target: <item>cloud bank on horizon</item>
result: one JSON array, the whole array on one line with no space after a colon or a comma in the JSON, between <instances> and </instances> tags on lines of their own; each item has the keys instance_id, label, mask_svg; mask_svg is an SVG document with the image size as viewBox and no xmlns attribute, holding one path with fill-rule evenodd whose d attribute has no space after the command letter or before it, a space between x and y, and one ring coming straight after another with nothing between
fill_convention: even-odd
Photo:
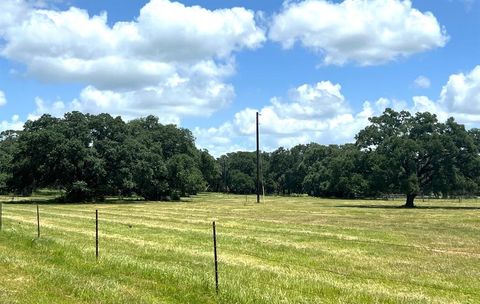
<instances>
[{"instance_id":1,"label":"cloud bank on horizon","mask_svg":"<svg viewBox=\"0 0 480 304\"><path fill-rule=\"evenodd\" d=\"M264 31L256 25L254 13L243 8L210 11L197 6L188 8L182 4L165 0L153 0L146 4L133 21L116 23L111 26L107 24L107 13L91 16L85 10L73 7L65 11L37 9L22 1L8 0L2 2L0 19L4 20L0 33L5 41L1 56L26 66L26 74L45 82L80 83L86 85L77 98L70 102L58 101L49 106L39 98L33 117L48 112L58 115L62 112L75 110L92 113L109 112L130 118L159 113L167 113L165 121L178 123L180 117L191 115L208 115L230 103L234 96L234 88L224 80L235 71L233 53L245 49L259 48L265 39Z\"/></svg>"},{"instance_id":2,"label":"cloud bank on horizon","mask_svg":"<svg viewBox=\"0 0 480 304\"><path fill-rule=\"evenodd\" d=\"M55 9L36 1L16 0L3 0L0 4L0 57L23 68L22 77L48 84L78 84L82 87L73 100L46 100L39 94L35 99L35 108L28 110L27 119L34 119L45 113L59 116L74 110L96 114L105 112L130 119L152 114L159 116L162 122L181 124L193 117L208 119L235 104L237 91L231 80L238 76L237 56L246 52L254 54L265 47L279 46L287 56L296 47L312 53L322 65L316 68L333 67L340 70L350 65L362 68L400 64L416 54L425 54L447 46L452 38L433 13L415 8L410 0L346 0L340 3L322 0L287 1L270 15L242 7L210 9L197 5L191 6L167 0L150 0L131 20L110 22L107 12L91 15L88 10L76 7ZM480 64L467 71L453 71L433 99L422 95L411 96L411 100L398 100L381 96L371 100L354 100L362 106L356 107L351 97L342 92L342 83L319 76L316 81L296 83L293 87L286 87L282 96L271 95L268 104L244 107L238 106L231 117L222 116L223 124L192 127L199 146L208 149L215 155L237 150L252 150L256 110L261 114L263 148L267 150L309 142L340 143L352 141L355 134L368 123L368 118L381 113L387 107L437 113L440 119L454 115L460 122L475 125L480 122ZM22 128L21 116L2 117L0 112L0 130ZM425 90L431 88L431 80L422 74L411 82L415 88ZM7 104L7 92L0 82L0 109Z\"/></svg>"},{"instance_id":3,"label":"cloud bank on horizon","mask_svg":"<svg viewBox=\"0 0 480 304\"><path fill-rule=\"evenodd\" d=\"M298 144L306 144L312 142L343 143L352 141L357 133L369 123L368 118L380 115L388 107L398 111L407 110L412 113L428 111L437 115L440 120L445 120L452 115L459 121L468 125L474 125L480 121L480 65L467 74L461 73L451 75L448 81L443 87L437 100L432 100L425 96L413 96L411 102L381 98L363 103L361 111L354 112L342 94L340 84L334 84L329 81L320 82L314 85L304 84L289 92L289 101L283 102L277 97L272 98L270 104L260 109L246 109L236 113L233 120L225 123L219 127L206 129L196 128L194 132L200 145L217 155L227 152L223 147L231 147L242 148L238 143L238 138L243 136L246 140L242 145L253 147L255 128L255 112L259 112L261 116L262 141L265 148L270 151L282 146L289 147Z\"/></svg>"}]
</instances>

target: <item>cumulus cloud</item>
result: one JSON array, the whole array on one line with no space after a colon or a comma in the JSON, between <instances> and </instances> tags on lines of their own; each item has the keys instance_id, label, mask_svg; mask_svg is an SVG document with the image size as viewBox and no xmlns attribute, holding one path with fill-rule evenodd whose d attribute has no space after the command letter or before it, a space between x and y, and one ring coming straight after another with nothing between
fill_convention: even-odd
<instances>
[{"instance_id":1,"label":"cumulus cloud","mask_svg":"<svg viewBox=\"0 0 480 304\"><path fill-rule=\"evenodd\" d=\"M480 64L473 69L473 70L466 74L462 73L454 74L450 76L447 83L442 88L440 96L440 103L450 112L466 114L480 114Z\"/></svg>"},{"instance_id":2,"label":"cumulus cloud","mask_svg":"<svg viewBox=\"0 0 480 304\"><path fill-rule=\"evenodd\" d=\"M0 132L7 130L21 130L23 127L23 123L20 119L19 115L13 115L10 120L4 120L0 121Z\"/></svg>"},{"instance_id":3,"label":"cumulus cloud","mask_svg":"<svg viewBox=\"0 0 480 304\"><path fill-rule=\"evenodd\" d=\"M429 88L431 85L430 79L426 77L421 75L422 76L418 76L414 81L414 86L417 88L423 88L421 89Z\"/></svg>"},{"instance_id":4,"label":"cumulus cloud","mask_svg":"<svg viewBox=\"0 0 480 304\"><path fill-rule=\"evenodd\" d=\"M96 114L108 112L113 115L120 115L127 120L156 113L162 123L169 123L180 124L180 117L187 116L200 116L207 117L233 100L234 91L233 86L207 79L188 79L188 80L172 78L167 83L135 90L118 92L110 90L100 90L92 86L88 86L82 90L79 97L69 102L60 101L46 102L40 98L36 98L36 112L31 114L31 119L46 113L50 113L56 116L61 116L64 112L78 111Z\"/></svg>"},{"instance_id":5,"label":"cumulus cloud","mask_svg":"<svg viewBox=\"0 0 480 304\"><path fill-rule=\"evenodd\" d=\"M0 90L0 106L2 106L6 104L7 102L4 92Z\"/></svg>"},{"instance_id":6,"label":"cumulus cloud","mask_svg":"<svg viewBox=\"0 0 480 304\"><path fill-rule=\"evenodd\" d=\"M346 0L340 3L335 3L325 0L307 0L299 2L285 2L283 10L274 17L269 32L269 39L281 43L284 48L292 48L296 42L300 42L302 46L312 50L322 55L325 64L342 65L349 62L354 62L361 65L375 65L387 62L400 57L406 57L413 54L444 46L448 39L446 32L440 25L434 15L429 12L422 12L412 7L411 0L383 0L375 1L353 0Z\"/></svg>"},{"instance_id":7,"label":"cumulus cloud","mask_svg":"<svg viewBox=\"0 0 480 304\"><path fill-rule=\"evenodd\" d=\"M427 111L436 114L440 121L444 121L449 117L453 117L459 122L471 127L480 127L480 64L467 73L462 72L450 75L447 82L442 88L440 93L437 99L432 99L426 96L413 96L411 105L405 104L401 108L406 109L413 113L418 112L423 112Z\"/></svg>"},{"instance_id":8,"label":"cumulus cloud","mask_svg":"<svg viewBox=\"0 0 480 304\"><path fill-rule=\"evenodd\" d=\"M10 0L0 1L0 38L7 33L8 29L10 29L16 23L26 17L28 13L29 9L28 5L25 1L21 0L15 0L17 1Z\"/></svg>"},{"instance_id":9,"label":"cumulus cloud","mask_svg":"<svg viewBox=\"0 0 480 304\"><path fill-rule=\"evenodd\" d=\"M367 101L363 105L361 111L355 114L341 92L341 86L325 80L312 85L306 84L300 86L289 91L286 98L274 97L270 100L270 104L259 109L247 108L236 113L231 121L225 123L219 127L205 129L199 128L193 129L198 145L209 150L213 154L218 156L224 153L238 149L243 150L253 150L255 146L255 128L256 112L260 112L260 121L262 149L269 151L275 149L280 146L289 147L302 143L318 142L325 143L342 143L352 140L354 135L368 122L368 118L381 112L383 106L382 102L371 103Z\"/></svg>"},{"instance_id":10,"label":"cumulus cloud","mask_svg":"<svg viewBox=\"0 0 480 304\"><path fill-rule=\"evenodd\" d=\"M443 87L437 100L433 100L426 96L416 96L412 97L413 105L408 109L412 112L421 112L428 111L436 114L441 121L445 120L449 117L453 117L459 122L464 124L468 127L480 127L480 64L467 73L462 72L450 75L447 82Z\"/></svg>"},{"instance_id":11,"label":"cumulus cloud","mask_svg":"<svg viewBox=\"0 0 480 304\"><path fill-rule=\"evenodd\" d=\"M372 101L364 101L360 110L355 111L341 92L341 86L328 81L323 81L313 85L305 84L289 91L286 99L275 97L271 98L270 104L259 109L247 108L236 113L233 118L217 128L195 128L194 133L200 146L207 149L214 155L219 156L224 153L239 150L255 150L255 112L260 112L261 144L262 150L271 151L281 146L287 147L314 142L325 144L353 142L355 135L369 123L368 119L373 116L381 115L386 108L391 108L397 111L408 110L413 114L419 112L430 112L436 114L439 120L443 121L452 116L459 122L464 124L468 127L480 127L480 66L476 66L472 71L465 73L452 74L435 100L425 96L414 96L408 101L382 97Z\"/></svg>"},{"instance_id":12,"label":"cumulus cloud","mask_svg":"<svg viewBox=\"0 0 480 304\"><path fill-rule=\"evenodd\" d=\"M426 96L412 96L412 103L404 103L392 102L398 104L393 108L409 110L412 113L427 111L436 114L440 121L444 121L449 117L454 117L457 121L470 127L480 127L480 64L467 73L462 72L450 75L447 82L443 87L437 99L432 99ZM386 105L393 105L388 99Z\"/></svg>"},{"instance_id":13,"label":"cumulus cloud","mask_svg":"<svg viewBox=\"0 0 480 304\"><path fill-rule=\"evenodd\" d=\"M73 7L64 11L36 8L22 0L3 0L0 5L0 38L4 40L1 56L25 64L27 74L45 82L82 84L86 86L77 99L69 102L63 102L65 109L80 109L91 112L108 112L131 116L150 114L172 116L177 120L186 115L208 115L231 102L234 96L233 87L225 81L235 72L234 53L241 50L258 48L266 40L264 30L257 25L255 12L242 8L208 10L199 6L186 6L180 3L166 0L152 0L144 6L133 21L121 22L109 25L107 13L92 16L85 10ZM44 102L44 111L56 106Z\"/></svg>"}]
</instances>

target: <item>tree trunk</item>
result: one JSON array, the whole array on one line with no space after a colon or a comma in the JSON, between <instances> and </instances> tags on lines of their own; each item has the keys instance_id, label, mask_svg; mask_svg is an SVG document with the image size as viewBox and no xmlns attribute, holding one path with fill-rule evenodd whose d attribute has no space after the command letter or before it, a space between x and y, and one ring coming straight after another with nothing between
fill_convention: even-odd
<instances>
[{"instance_id":1,"label":"tree trunk","mask_svg":"<svg viewBox=\"0 0 480 304\"><path fill-rule=\"evenodd\" d=\"M414 202L414 200L416 196L415 194L407 194L407 197L406 202L404 206L406 208L413 208L415 207Z\"/></svg>"}]
</instances>

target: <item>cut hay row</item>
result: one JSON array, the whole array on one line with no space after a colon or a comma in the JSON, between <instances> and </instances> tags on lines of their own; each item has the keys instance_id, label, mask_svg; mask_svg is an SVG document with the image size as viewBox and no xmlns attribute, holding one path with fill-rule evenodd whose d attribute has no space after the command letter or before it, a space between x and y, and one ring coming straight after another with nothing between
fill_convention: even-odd
<instances>
[{"instance_id":1,"label":"cut hay row","mask_svg":"<svg viewBox=\"0 0 480 304\"><path fill-rule=\"evenodd\" d=\"M473 201L462 201L463 210L454 202L441 202L444 206L458 209L429 209L407 210L390 208L393 202L324 200L307 198L269 198L270 203L259 205L244 205L245 196L202 195L181 203L147 203L66 205L40 204L42 238L36 239L36 206L32 204L4 204L4 228L0 235L0 303L38 303L37 299L51 303L262 303L374 303L474 303L480 299L480 242L477 203ZM220 295L215 295L211 220L217 221L220 281ZM98 208L100 218L100 260L95 263L95 212ZM355 208L362 204L378 204L378 208ZM434 207L442 205L429 202L426 206ZM221 204L222 196L227 202Z\"/></svg>"}]
</instances>

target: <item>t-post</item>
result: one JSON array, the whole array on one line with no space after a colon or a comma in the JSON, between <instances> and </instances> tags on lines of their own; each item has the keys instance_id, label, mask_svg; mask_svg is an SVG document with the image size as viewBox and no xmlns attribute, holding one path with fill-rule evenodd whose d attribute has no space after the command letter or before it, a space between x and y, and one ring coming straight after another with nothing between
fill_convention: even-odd
<instances>
[{"instance_id":1,"label":"t-post","mask_svg":"<svg viewBox=\"0 0 480 304\"><path fill-rule=\"evenodd\" d=\"M40 238L40 220L39 207L38 202L36 206L37 222L37 238Z\"/></svg>"}]
</instances>

